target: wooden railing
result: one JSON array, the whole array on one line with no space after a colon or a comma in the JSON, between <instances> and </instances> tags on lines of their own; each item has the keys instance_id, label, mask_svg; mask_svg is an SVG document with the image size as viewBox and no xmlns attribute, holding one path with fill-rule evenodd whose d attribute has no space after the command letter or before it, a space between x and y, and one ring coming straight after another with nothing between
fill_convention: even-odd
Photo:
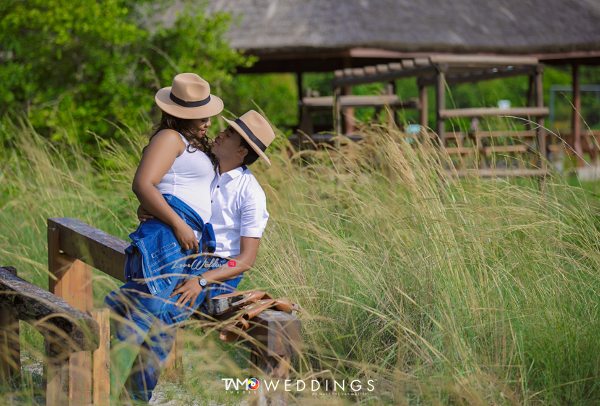
<instances>
[{"instance_id":1,"label":"wooden railing","mask_svg":"<svg viewBox=\"0 0 600 406\"><path fill-rule=\"evenodd\" d=\"M18 277L16 269L9 267L0 267L0 334L3 349L0 355L0 371L5 381L20 375L20 351L18 319L28 322L44 336L46 351L45 381L46 385L46 404L59 406L74 405L87 405L92 403L92 386L94 405L110 405L109 396L109 313L107 309L93 309L88 314L76 308L61 298ZM93 355L94 363L90 363Z\"/></svg>"},{"instance_id":2,"label":"wooden railing","mask_svg":"<svg viewBox=\"0 0 600 406\"><path fill-rule=\"evenodd\" d=\"M90 312L99 324L99 349L92 355L89 350L64 353L60 364L53 370L49 370L47 390L49 394L47 404L65 406L67 397L70 404L85 405L109 405L109 367L108 363L109 349L108 313L106 309L93 309L93 290L92 267L124 283L125 250L129 243L73 218L48 218L48 242L49 290L55 296L63 299L70 306L82 312ZM276 311L266 311L252 319L248 330L246 343L252 351L252 360L256 367L266 374L274 378L286 379L289 373L290 356L299 353L301 343L300 322L295 316ZM174 365L182 365L182 353L183 343L179 334L167 364ZM179 373L184 374L181 367ZM92 387L94 395L91 399Z\"/></svg>"}]
</instances>

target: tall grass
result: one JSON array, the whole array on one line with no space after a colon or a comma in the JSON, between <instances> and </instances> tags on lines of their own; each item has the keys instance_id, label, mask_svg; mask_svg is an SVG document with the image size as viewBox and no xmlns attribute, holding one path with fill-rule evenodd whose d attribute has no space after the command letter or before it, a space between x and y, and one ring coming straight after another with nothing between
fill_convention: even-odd
<instances>
[{"instance_id":1,"label":"tall grass","mask_svg":"<svg viewBox=\"0 0 600 406\"><path fill-rule=\"evenodd\" d=\"M247 273L240 288L259 288L290 298L302 305L303 355L293 360L293 378L374 379L375 391L357 396L312 396L304 391L295 395L296 402L310 404L365 402L369 404L425 404L588 405L600 400L599 307L600 222L596 197L566 183L558 173L546 179L542 191L535 179L515 181L455 178L448 170L451 159L430 144L406 143L401 132L374 124L364 129L364 145L348 144L337 150L301 151L289 156L284 149L271 152L271 168L258 163L252 169L266 191L270 216L255 269ZM106 166L90 160L74 149L43 141L26 122L18 122L1 129L12 146L0 152L0 263L16 266L23 277L46 288L46 217L74 217L124 239L137 224L133 213L137 203L129 187L144 142L139 134L129 133L131 148L102 146ZM166 398L182 396L182 404L209 402L237 404L243 395L225 394L221 377L253 376L242 347L219 343L210 329L201 332L192 324L187 330L186 377L183 384L164 391ZM41 347L39 336L25 327L22 346L38 357ZM99 304L105 293L118 285L97 273L94 292ZM37 387L32 380L23 392L31 402L40 401L28 387Z\"/></svg>"}]
</instances>

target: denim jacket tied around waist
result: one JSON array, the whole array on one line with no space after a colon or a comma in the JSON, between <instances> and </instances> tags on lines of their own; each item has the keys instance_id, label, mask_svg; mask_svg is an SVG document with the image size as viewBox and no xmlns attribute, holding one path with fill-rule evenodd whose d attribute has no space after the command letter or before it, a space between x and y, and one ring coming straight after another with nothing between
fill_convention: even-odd
<instances>
[{"instance_id":1,"label":"denim jacket tied around waist","mask_svg":"<svg viewBox=\"0 0 600 406\"><path fill-rule=\"evenodd\" d=\"M193 250L183 251L180 246L171 227L157 219L150 219L140 224L136 230L128 236L133 240L126 250L125 278L127 282L131 281L136 272L132 269L134 248L138 249L142 257L142 268L145 281L150 292L154 295L166 288L173 282L174 274L191 273L184 265L187 256L193 255ZM202 238L199 245L202 253L213 253L216 247L214 231L210 223L205 224L200 216L188 205L173 195L165 194L164 198L171 207L193 230L201 232Z\"/></svg>"}]
</instances>

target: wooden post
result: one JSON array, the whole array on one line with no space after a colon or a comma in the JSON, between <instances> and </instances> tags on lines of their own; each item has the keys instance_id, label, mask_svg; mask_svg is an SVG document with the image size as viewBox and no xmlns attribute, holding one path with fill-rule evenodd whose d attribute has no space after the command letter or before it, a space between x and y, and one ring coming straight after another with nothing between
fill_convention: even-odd
<instances>
[{"instance_id":1,"label":"wooden post","mask_svg":"<svg viewBox=\"0 0 600 406\"><path fill-rule=\"evenodd\" d=\"M544 127L544 116L536 116L537 130L537 142L539 151L543 159L540 166L540 169L546 169L546 161L547 157L546 144L546 135ZM536 100L536 107L543 108L544 104L543 99L543 80L544 64L537 65L535 80Z\"/></svg>"},{"instance_id":2,"label":"wooden post","mask_svg":"<svg viewBox=\"0 0 600 406\"><path fill-rule=\"evenodd\" d=\"M528 107L532 107L535 105L536 101L536 96L535 87L536 89L535 75L531 75L527 77L529 78L528 79L527 103L526 106ZM526 121L525 125L525 129L529 132L532 128L531 123Z\"/></svg>"},{"instance_id":3,"label":"wooden post","mask_svg":"<svg viewBox=\"0 0 600 406\"><path fill-rule=\"evenodd\" d=\"M579 157L577 158L578 166L582 166L584 162L583 157L583 152L581 136L581 122L580 118L581 106L580 77L580 67L578 63L573 63L572 68L573 106L572 120L573 148Z\"/></svg>"},{"instance_id":4,"label":"wooden post","mask_svg":"<svg viewBox=\"0 0 600 406\"><path fill-rule=\"evenodd\" d=\"M74 307L84 312L93 309L92 270L90 266L68 255L60 253L60 246L59 229L48 227L49 288L50 292L61 298ZM47 356L55 360L48 363L48 371L47 390L58 395L51 397L58 402L65 394L57 394L68 387L69 405L86 405L92 403L92 365L91 352L85 351L74 353L67 361L60 354L56 354L52 348L52 343L47 344ZM65 367L64 362L68 363L68 374L59 371L64 371ZM61 380L68 379L68 386ZM63 402L60 406L65 406Z\"/></svg>"},{"instance_id":5,"label":"wooden post","mask_svg":"<svg viewBox=\"0 0 600 406\"><path fill-rule=\"evenodd\" d=\"M21 372L20 355L19 324L19 320L12 315L8 309L0 308L0 378L4 382L8 382L19 377ZM10 267L6 267L13 275L17 276L17 269Z\"/></svg>"},{"instance_id":6,"label":"wooden post","mask_svg":"<svg viewBox=\"0 0 600 406\"><path fill-rule=\"evenodd\" d=\"M184 345L183 334L184 334L181 327L178 327L177 330L175 340L172 348L167 359L164 370L168 372L167 379L171 381L175 381L181 383L183 382L183 349Z\"/></svg>"},{"instance_id":7,"label":"wooden post","mask_svg":"<svg viewBox=\"0 0 600 406\"><path fill-rule=\"evenodd\" d=\"M428 108L427 91L427 87L423 86L419 86L419 97L421 105L420 116L419 123L422 128L422 131L427 131L428 125Z\"/></svg>"},{"instance_id":8,"label":"wooden post","mask_svg":"<svg viewBox=\"0 0 600 406\"><path fill-rule=\"evenodd\" d=\"M93 402L94 406L110 406L110 318L110 313L109 309L104 308L100 309L94 309L89 312L99 325L100 330L99 347L96 351L93 351L93 369L92 373L93 379Z\"/></svg>"},{"instance_id":9,"label":"wooden post","mask_svg":"<svg viewBox=\"0 0 600 406\"><path fill-rule=\"evenodd\" d=\"M297 70L296 75L297 88L298 96L298 125L300 126L302 122L303 109L300 103L302 101L303 95L303 81L302 72Z\"/></svg>"},{"instance_id":10,"label":"wooden post","mask_svg":"<svg viewBox=\"0 0 600 406\"><path fill-rule=\"evenodd\" d=\"M441 111L445 109L445 85L446 87L445 78L445 72L448 66L443 66L442 67L440 63L436 76L436 132L439 138L440 145L444 147L446 146L445 137L445 119L441 117Z\"/></svg>"},{"instance_id":11,"label":"wooden post","mask_svg":"<svg viewBox=\"0 0 600 406\"><path fill-rule=\"evenodd\" d=\"M354 107L346 107L343 112L345 127L344 134L350 135L355 132L354 113ZM347 95L352 95L352 87L348 86L343 88L343 94L349 96Z\"/></svg>"},{"instance_id":12,"label":"wooden post","mask_svg":"<svg viewBox=\"0 0 600 406\"><path fill-rule=\"evenodd\" d=\"M334 90L334 101L333 105L334 111L334 124L335 132L337 137L341 136L342 132L341 113L340 98L341 94L341 90L338 86ZM336 143L338 150L340 146L339 139Z\"/></svg>"},{"instance_id":13,"label":"wooden post","mask_svg":"<svg viewBox=\"0 0 600 406\"><path fill-rule=\"evenodd\" d=\"M289 375L290 356L283 356L280 358L269 356L263 357L252 351L251 356L251 361L264 375L269 377L273 380L279 380L278 388L284 388L284 380L288 379ZM255 404L258 406L283 406L288 405L286 390L279 390L275 392L271 392L267 391L263 384L259 386L258 400Z\"/></svg>"}]
</instances>

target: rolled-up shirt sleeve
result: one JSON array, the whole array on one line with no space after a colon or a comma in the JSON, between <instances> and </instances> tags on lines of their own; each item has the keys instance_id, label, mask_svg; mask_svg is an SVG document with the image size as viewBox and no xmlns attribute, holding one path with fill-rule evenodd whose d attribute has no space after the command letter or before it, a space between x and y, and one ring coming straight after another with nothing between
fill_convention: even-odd
<instances>
[{"instance_id":1,"label":"rolled-up shirt sleeve","mask_svg":"<svg viewBox=\"0 0 600 406\"><path fill-rule=\"evenodd\" d=\"M249 191L248 195L243 199L243 203L241 209L240 237L244 237L261 238L269 217L266 205L266 197L263 191L254 189L254 190Z\"/></svg>"}]
</instances>

